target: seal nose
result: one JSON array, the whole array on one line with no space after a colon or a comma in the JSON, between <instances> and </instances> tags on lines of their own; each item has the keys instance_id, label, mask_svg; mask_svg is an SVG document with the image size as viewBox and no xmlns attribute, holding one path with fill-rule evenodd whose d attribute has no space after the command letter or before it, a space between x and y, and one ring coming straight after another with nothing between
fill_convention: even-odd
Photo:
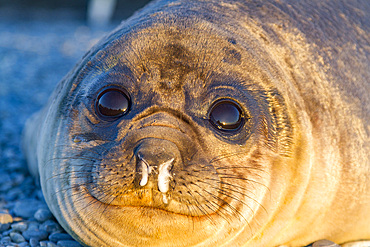
<instances>
[{"instance_id":1,"label":"seal nose","mask_svg":"<svg viewBox=\"0 0 370 247\"><path fill-rule=\"evenodd\" d=\"M179 151L176 145L170 141L161 139L153 138L146 138L139 143L134 152L136 159L136 165L137 177L139 181L139 185L142 187L147 186L151 178L157 182L158 190L163 193L168 192L169 188L169 184L172 178L171 170L174 164L176 159L179 155Z\"/></svg>"}]
</instances>

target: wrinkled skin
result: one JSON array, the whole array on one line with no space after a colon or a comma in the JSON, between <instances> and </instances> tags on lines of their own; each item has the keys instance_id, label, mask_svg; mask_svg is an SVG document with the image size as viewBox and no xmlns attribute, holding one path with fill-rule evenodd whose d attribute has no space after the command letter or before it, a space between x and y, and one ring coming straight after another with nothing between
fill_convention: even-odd
<instances>
[{"instance_id":1,"label":"wrinkled skin","mask_svg":"<svg viewBox=\"0 0 370 247\"><path fill-rule=\"evenodd\" d=\"M31 172L40 179L47 204L59 222L75 239L88 246L303 246L323 238L339 243L370 238L369 95L369 31L370 9L367 0L351 3L335 1L159 1L151 4L126 21L94 47L59 84L46 107L28 121L24 136L24 146ZM130 106L126 114L116 118L103 117L98 111L97 102L102 90L114 87L129 94ZM241 121L239 128L229 131L219 130L210 120L210 108L220 99L231 100L240 107Z\"/></svg>"}]
</instances>

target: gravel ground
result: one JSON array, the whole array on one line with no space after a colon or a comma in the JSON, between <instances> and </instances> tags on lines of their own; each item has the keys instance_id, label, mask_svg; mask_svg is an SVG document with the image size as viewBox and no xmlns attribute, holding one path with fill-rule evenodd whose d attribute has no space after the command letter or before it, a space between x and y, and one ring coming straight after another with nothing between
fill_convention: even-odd
<instances>
[{"instance_id":1,"label":"gravel ground","mask_svg":"<svg viewBox=\"0 0 370 247\"><path fill-rule=\"evenodd\" d=\"M20 148L21 132L26 119L34 112L41 108L59 80L63 77L93 44L108 31L112 29L114 25L101 29L90 29L82 20L37 20L29 21L17 19L2 19L0 21L0 246L81 246L72 239L60 226L47 208L41 191L37 183L28 173L25 160Z\"/></svg>"}]
</instances>

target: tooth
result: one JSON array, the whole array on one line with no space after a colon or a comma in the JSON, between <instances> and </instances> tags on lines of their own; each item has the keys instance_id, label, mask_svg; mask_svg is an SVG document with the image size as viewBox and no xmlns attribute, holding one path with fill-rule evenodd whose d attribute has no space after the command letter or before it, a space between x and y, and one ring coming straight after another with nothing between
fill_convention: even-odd
<instances>
[{"instance_id":1,"label":"tooth","mask_svg":"<svg viewBox=\"0 0 370 247\"><path fill-rule=\"evenodd\" d=\"M160 192L165 193L169 190L169 186L170 178L172 177L169 171L171 169L174 158L173 158L170 160L165 162L159 166L158 183L158 187L160 191ZM166 200L167 202L167 197Z\"/></svg>"}]
</instances>

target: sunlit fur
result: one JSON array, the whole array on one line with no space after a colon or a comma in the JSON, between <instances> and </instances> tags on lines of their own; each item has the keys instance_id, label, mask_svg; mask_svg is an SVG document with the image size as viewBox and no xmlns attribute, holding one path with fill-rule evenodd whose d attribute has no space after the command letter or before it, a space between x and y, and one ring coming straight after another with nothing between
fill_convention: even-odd
<instances>
[{"instance_id":1,"label":"sunlit fur","mask_svg":"<svg viewBox=\"0 0 370 247\"><path fill-rule=\"evenodd\" d=\"M369 143L369 34L370 6L365 0L350 4L345 1L163 1L151 4L126 21L94 47L59 84L45 108L28 121L25 132L24 145L31 172L39 179L48 205L59 222L72 236L85 245L96 246L304 246L320 239L327 239L340 243L370 238ZM156 183L157 175L154 171L145 186L139 186L141 176L136 153L141 144L154 150L157 144L174 158L169 189L166 193L160 192ZM129 94L132 104L127 114L117 119L107 119L96 113L96 99L103 90L111 86L122 88ZM228 132L217 129L209 122L209 110L214 102L224 98L231 99L241 107L244 121L240 129Z\"/></svg>"}]
</instances>

